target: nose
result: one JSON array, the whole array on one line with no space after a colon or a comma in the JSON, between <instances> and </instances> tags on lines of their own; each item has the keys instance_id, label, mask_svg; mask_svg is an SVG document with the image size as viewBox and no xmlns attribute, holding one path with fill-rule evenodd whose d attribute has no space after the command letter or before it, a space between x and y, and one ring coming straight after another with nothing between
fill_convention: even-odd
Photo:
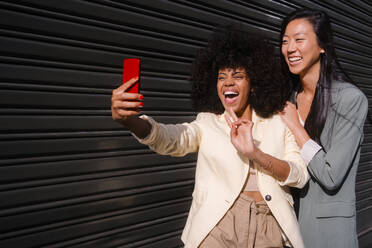
<instances>
[{"instance_id":1,"label":"nose","mask_svg":"<svg viewBox=\"0 0 372 248\"><path fill-rule=\"evenodd\" d=\"M296 48L296 43L291 41L288 41L287 48L287 52L290 53L296 51L297 47Z\"/></svg>"},{"instance_id":2,"label":"nose","mask_svg":"<svg viewBox=\"0 0 372 248\"><path fill-rule=\"evenodd\" d=\"M235 84L235 80L233 76L228 76L225 81L224 84L225 88L227 86L233 86Z\"/></svg>"}]
</instances>

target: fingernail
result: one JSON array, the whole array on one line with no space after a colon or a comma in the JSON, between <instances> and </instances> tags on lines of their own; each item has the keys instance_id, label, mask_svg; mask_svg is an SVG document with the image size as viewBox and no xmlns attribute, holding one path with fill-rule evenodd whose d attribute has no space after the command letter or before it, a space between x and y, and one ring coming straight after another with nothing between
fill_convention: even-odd
<instances>
[{"instance_id":1,"label":"fingernail","mask_svg":"<svg viewBox=\"0 0 372 248\"><path fill-rule=\"evenodd\" d=\"M140 106L142 107L143 106L143 102L140 102L139 105Z\"/></svg>"},{"instance_id":2,"label":"fingernail","mask_svg":"<svg viewBox=\"0 0 372 248\"><path fill-rule=\"evenodd\" d=\"M143 94L142 96L141 94L139 97L140 100L143 100L144 98Z\"/></svg>"}]
</instances>

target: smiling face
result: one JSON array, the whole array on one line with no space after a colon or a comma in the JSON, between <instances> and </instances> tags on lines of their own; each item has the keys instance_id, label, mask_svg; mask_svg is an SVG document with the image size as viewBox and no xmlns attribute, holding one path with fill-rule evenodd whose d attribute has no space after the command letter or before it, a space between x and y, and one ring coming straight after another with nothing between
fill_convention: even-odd
<instances>
[{"instance_id":1,"label":"smiling face","mask_svg":"<svg viewBox=\"0 0 372 248\"><path fill-rule=\"evenodd\" d=\"M318 45L317 38L312 25L307 19L296 19L288 23L282 39L282 45L281 50L284 57L291 73L298 75L302 78L309 76L315 79L319 78L320 68L320 54L324 53L324 49L323 49Z\"/></svg>"},{"instance_id":2,"label":"smiling face","mask_svg":"<svg viewBox=\"0 0 372 248\"><path fill-rule=\"evenodd\" d=\"M247 74L245 69L241 68L234 69L228 68L223 68L225 69L220 69L218 73L217 88L218 95L225 109L231 108L235 112L238 117L241 117L249 112L249 107L248 109L249 102L250 82Z\"/></svg>"}]
</instances>

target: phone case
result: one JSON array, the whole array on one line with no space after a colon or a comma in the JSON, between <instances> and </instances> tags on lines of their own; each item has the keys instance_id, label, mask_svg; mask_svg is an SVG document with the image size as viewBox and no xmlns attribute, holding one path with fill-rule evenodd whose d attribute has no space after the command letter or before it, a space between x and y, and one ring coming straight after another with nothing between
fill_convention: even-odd
<instances>
[{"instance_id":1,"label":"phone case","mask_svg":"<svg viewBox=\"0 0 372 248\"><path fill-rule=\"evenodd\" d=\"M129 59L124 59L123 68L123 83L127 82L128 81L133 78L138 77L138 81L127 90L127 92L132 93L139 93L140 70L140 62L141 62L139 58L131 58Z\"/></svg>"}]
</instances>

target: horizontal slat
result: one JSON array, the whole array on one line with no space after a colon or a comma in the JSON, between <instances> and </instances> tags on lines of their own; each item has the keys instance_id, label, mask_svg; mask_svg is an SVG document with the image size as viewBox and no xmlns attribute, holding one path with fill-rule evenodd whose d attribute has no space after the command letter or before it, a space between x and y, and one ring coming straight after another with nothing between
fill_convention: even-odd
<instances>
[{"instance_id":1,"label":"horizontal slat","mask_svg":"<svg viewBox=\"0 0 372 248\"><path fill-rule=\"evenodd\" d=\"M30 112L30 115L19 116L5 115L0 116L0 133L19 133L21 134L26 133L37 138L37 132L41 132L48 136L51 138L64 136L57 134L60 132L75 132L76 134L68 134L64 137L90 136L86 132L99 130L103 131L108 130L115 130L120 131L125 130L122 126L112 120L111 113L107 111L106 116L82 116L66 115L56 116L52 111L47 115L33 115L33 112ZM178 123L195 120L195 117L191 116L182 116L182 114L186 114L189 112L183 112L179 113L173 117L160 115L163 113L168 114L166 113L172 114L172 112L165 112L157 111L157 113L148 111L143 111L143 113L154 117L155 120L165 123ZM94 134L91 136L94 137L98 135ZM43 137L42 133L39 138ZM49 136L47 132L53 132L49 134Z\"/></svg>"},{"instance_id":2,"label":"horizontal slat","mask_svg":"<svg viewBox=\"0 0 372 248\"><path fill-rule=\"evenodd\" d=\"M0 158L13 158L28 157L61 155L65 154L88 153L117 150L126 149L126 150L143 149L145 147L137 142L133 137L128 136L124 137L83 138L75 139L68 138L62 139L49 139L20 141L14 141L0 142L0 149L2 152Z\"/></svg>"},{"instance_id":3,"label":"horizontal slat","mask_svg":"<svg viewBox=\"0 0 372 248\"><path fill-rule=\"evenodd\" d=\"M28 58L41 58L49 60L50 62L55 61L61 61L69 63L79 63L98 66L100 65L105 66L114 66L113 61L117 61L119 57L123 58L123 53L132 54L136 51L126 49L102 46L103 50L97 50L97 46L90 48L85 46L85 44L60 44L60 39L55 41L57 44L53 44L53 40L49 39L44 41L39 41L40 37L38 36L34 37L30 33L25 41L26 34L22 33L23 38L13 37L1 37L0 42L1 46L0 50L3 55L17 56L25 59ZM146 52L146 50L139 51L138 55L146 55L154 58L174 60L176 62L191 62L194 55L198 47L196 47L191 51L189 57L181 54L166 54L163 52L153 50ZM182 51L186 47L180 45L178 49ZM7 34L4 30L2 34ZM11 34L9 31L7 35Z\"/></svg>"},{"instance_id":4,"label":"horizontal slat","mask_svg":"<svg viewBox=\"0 0 372 248\"><path fill-rule=\"evenodd\" d=\"M4 9L0 9L1 20L3 25L8 28L15 28L24 32L37 33L48 33L50 36L63 37L71 39L97 43L120 46L135 49L148 50L153 47L157 49L162 48L167 49L168 53L193 55L197 46L193 45L186 46L185 41L173 41L171 38L165 41L164 37L159 38L155 36L147 36L136 34L124 25L115 25L111 24L103 26L96 23L78 22L67 19L66 18L59 20L54 17L45 17L38 11L37 15L25 13ZM135 19L133 12L127 12L127 18L132 15L132 19ZM155 21L150 18L148 18L150 22ZM16 22L20 19L24 20L21 22ZM181 45L182 43L182 50L180 50Z\"/></svg>"},{"instance_id":5,"label":"horizontal slat","mask_svg":"<svg viewBox=\"0 0 372 248\"><path fill-rule=\"evenodd\" d=\"M145 58L150 61L158 60L161 66L163 60L172 60L175 64L176 62L185 63L183 62L189 63L192 59L179 55L173 55L160 51L137 49L130 49L125 47L121 47L113 45L101 44L92 42L75 40L66 38L57 37L53 37L41 34L37 34L24 32L20 32L16 30L6 29L0 29L0 34L9 37L1 41L6 45L8 40L24 41L26 47L32 45L43 54L46 54L37 48L42 44L46 44L46 48L55 47L57 55L60 49L65 48L72 57L73 61L84 61L89 65L99 65L103 68L108 66L117 65L117 61L122 62L122 59L126 57L136 57ZM92 60L77 57L72 51L78 52L78 54L84 54ZM32 52L21 50L11 54L10 55L18 54L18 56ZM53 55L54 53L47 55L50 60L61 60L61 58ZM9 50L14 50L15 45L11 44L10 45ZM28 62L30 63L26 56L22 58L26 61L22 63ZM148 64L146 63L142 66L148 70ZM9 51L4 51L4 55L9 54ZM89 51L97 56L92 56L88 51ZM41 54L36 54L35 57L40 57ZM71 60L70 56L65 59ZM155 62L155 67L150 68L157 68L156 63ZM74 63L69 66L74 66Z\"/></svg>"},{"instance_id":6,"label":"horizontal slat","mask_svg":"<svg viewBox=\"0 0 372 248\"><path fill-rule=\"evenodd\" d=\"M372 215L372 209L371 204L370 206L365 208L362 210L358 212L357 219L358 226L357 231L360 232L367 230L370 228L371 228L371 220L370 216Z\"/></svg>"},{"instance_id":7,"label":"horizontal slat","mask_svg":"<svg viewBox=\"0 0 372 248\"><path fill-rule=\"evenodd\" d=\"M339 59L345 63L349 63L354 64L358 66L364 67L368 67L372 66L372 56L369 57L365 54L358 54L354 52L345 50L343 49L337 49L336 53Z\"/></svg>"},{"instance_id":8,"label":"horizontal slat","mask_svg":"<svg viewBox=\"0 0 372 248\"><path fill-rule=\"evenodd\" d=\"M372 182L372 180L368 180L360 181L358 180L355 186L356 192L361 193L363 193L367 191L370 191Z\"/></svg>"},{"instance_id":9,"label":"horizontal slat","mask_svg":"<svg viewBox=\"0 0 372 248\"><path fill-rule=\"evenodd\" d=\"M355 73L360 74L366 76L371 74L370 67L367 66L369 65L363 65L351 64L350 62L346 62L346 63L342 60L339 61L343 69L347 71L347 72L350 71L351 73Z\"/></svg>"},{"instance_id":10,"label":"horizontal slat","mask_svg":"<svg viewBox=\"0 0 372 248\"><path fill-rule=\"evenodd\" d=\"M331 17L331 21L334 25L332 27L336 35L340 33L350 37L354 37L356 43L358 40L362 41L368 38L368 33L372 33L372 29L370 25L368 25L370 22L369 16L355 9L351 8L345 8L341 1L327 1L327 2L316 0L307 0L301 1L297 0L292 2L298 2L302 7L315 8L326 11ZM366 31L362 33L358 32L359 27L360 28ZM367 21L363 21L363 16ZM359 19L359 15L362 19Z\"/></svg>"},{"instance_id":11,"label":"horizontal slat","mask_svg":"<svg viewBox=\"0 0 372 248\"><path fill-rule=\"evenodd\" d=\"M9 90L2 90L0 93L0 107L14 107L14 108L26 106L31 108L52 109L77 109L82 110L86 109L105 110L109 110L111 106L111 95L107 95L72 93L60 93L35 91ZM156 109L158 110L165 109L173 111L180 109L192 111L191 103L191 99L178 96L176 94L170 98L162 97L156 97L146 96L143 102L146 110Z\"/></svg>"},{"instance_id":12,"label":"horizontal slat","mask_svg":"<svg viewBox=\"0 0 372 248\"><path fill-rule=\"evenodd\" d=\"M190 98L191 86L189 81L185 80L173 79L150 77L141 77L140 84L141 84L140 91L143 95L150 96L161 96L173 98L176 97ZM113 89L120 86L122 82L115 82L116 85L111 89L94 88L82 87L74 87L51 85L34 84L30 83L6 82L0 82L0 89L11 90L19 90L52 92L55 93L59 92L68 93L95 94L102 95L111 96ZM162 88L159 86L160 84Z\"/></svg>"},{"instance_id":13,"label":"horizontal slat","mask_svg":"<svg viewBox=\"0 0 372 248\"><path fill-rule=\"evenodd\" d=\"M359 192L358 191L357 198L356 208L357 210L357 215L362 212L371 207L369 206L372 206L372 197L371 190L367 190L369 191Z\"/></svg>"},{"instance_id":14,"label":"horizontal slat","mask_svg":"<svg viewBox=\"0 0 372 248\"><path fill-rule=\"evenodd\" d=\"M6 247L27 247L27 245L31 243L39 247L43 245L52 244L58 242L65 241L82 237L86 240L88 235L96 234L98 231L102 235L105 231L110 233L127 231L144 227L147 225L153 225L156 223L166 222L166 218L169 217L174 219L176 215L184 216L184 214L189 208L189 203L180 202L159 207L147 209L139 212L111 217L74 225L49 230L28 235L4 240L0 244ZM157 220L153 222L153 216L157 216ZM20 246L20 244L25 244L26 246Z\"/></svg>"},{"instance_id":15,"label":"horizontal slat","mask_svg":"<svg viewBox=\"0 0 372 248\"><path fill-rule=\"evenodd\" d=\"M359 247L362 248L368 248L372 246L372 228L371 228L364 230L359 236L358 234Z\"/></svg>"},{"instance_id":16,"label":"horizontal slat","mask_svg":"<svg viewBox=\"0 0 372 248\"><path fill-rule=\"evenodd\" d=\"M146 1L146 5L140 4L144 2L132 1L108 1L104 0L98 1L71 1L63 3L57 0L52 0L45 2L41 2L37 0L21 0L16 3L9 1L3 6L11 9L51 17L54 19L66 19L76 23L84 23L92 25L115 29L126 29L136 33L149 34L167 40L178 40L184 43L191 42L200 44L201 37L207 39L210 34L208 30L213 27L213 24L206 25L189 18L195 15L194 11L184 9L179 12L172 2L160 2ZM180 27L184 32L180 34Z\"/></svg>"},{"instance_id":17,"label":"horizontal slat","mask_svg":"<svg viewBox=\"0 0 372 248\"><path fill-rule=\"evenodd\" d=\"M169 248L174 247L183 247L183 244L179 237L182 232L176 229L179 226L184 226L185 222L185 219L179 219L171 221L167 221L167 223L163 223L156 225L143 228L129 232L119 233L90 241L91 242L85 242L80 245L73 245L74 248L83 248L98 247L102 248L109 247L124 247L131 246L129 247L154 248L165 247ZM67 245L72 245L77 240L71 240L73 241L59 243L55 245L51 246L51 248L63 247Z\"/></svg>"},{"instance_id":18,"label":"horizontal slat","mask_svg":"<svg viewBox=\"0 0 372 248\"><path fill-rule=\"evenodd\" d=\"M154 190L136 194L136 195L123 195L111 198L101 199L94 201L82 202L78 204L64 206L60 206L29 212L9 216L1 217L2 225L0 228L0 239L8 238L37 232L41 232L69 225L92 221L105 218L133 213L159 206L170 204L175 201L182 201L190 203L190 194L193 186L190 184L179 187L171 187L171 185L160 190Z\"/></svg>"},{"instance_id":19,"label":"horizontal slat","mask_svg":"<svg viewBox=\"0 0 372 248\"><path fill-rule=\"evenodd\" d=\"M83 201L84 197L91 195L95 195L118 191L128 190L178 182L193 180L194 176L194 168L189 168L185 169L181 169L156 172L152 172L150 175L145 173L127 176L121 176L110 178L93 180L89 180L81 182L77 182L44 186L3 192L0 192L0 199L2 203L0 213L0 215L6 215L17 211L17 208L23 209L26 206L38 205L52 202L57 200L59 201L73 199L79 199L79 201Z\"/></svg>"},{"instance_id":20,"label":"horizontal slat","mask_svg":"<svg viewBox=\"0 0 372 248\"><path fill-rule=\"evenodd\" d=\"M59 85L74 87L74 86L81 87L93 87L111 89L116 88L122 81L122 59L117 61L118 68L111 72L83 71L81 71L69 68L52 68L40 66L36 64L29 65L9 64L0 64L0 71L2 75L2 82L15 81L23 83L26 82L35 83L39 84L43 82L54 85ZM161 76L165 76L165 78L176 79L171 73L179 73L182 77L178 76L178 79L185 79L185 78L182 74L189 70L189 64L168 61L164 61L149 59L144 60L144 64L148 63L148 66L154 65L157 71L151 72L152 75ZM149 75L145 70L142 76L145 77ZM174 69L164 70L168 67L172 67Z\"/></svg>"},{"instance_id":21,"label":"horizontal slat","mask_svg":"<svg viewBox=\"0 0 372 248\"><path fill-rule=\"evenodd\" d=\"M156 171L188 167L194 167L195 155L191 154L183 157L170 157L152 153L141 155L141 159L138 159L138 155L120 156L101 158L65 161L58 161L39 163L34 163L6 166L0 166L0 174L2 178L0 186L0 192L6 189L26 188L44 185L50 185L54 183L78 182L84 180L90 180L100 178L105 178L123 175L127 175L149 173Z\"/></svg>"},{"instance_id":22,"label":"horizontal slat","mask_svg":"<svg viewBox=\"0 0 372 248\"><path fill-rule=\"evenodd\" d=\"M320 3L318 4L327 8L326 11L332 13L332 16L340 22L344 22L345 23L350 22L350 24L362 24L367 26L370 31L372 30L370 26L369 26L372 9L371 5L359 0L348 1L342 0L341 1L337 0L330 0L326 1L318 0L312 1L313 2ZM354 28L354 29L358 28L358 25L353 25L349 28ZM345 17L349 17L346 19L345 21Z\"/></svg>"}]
</instances>

